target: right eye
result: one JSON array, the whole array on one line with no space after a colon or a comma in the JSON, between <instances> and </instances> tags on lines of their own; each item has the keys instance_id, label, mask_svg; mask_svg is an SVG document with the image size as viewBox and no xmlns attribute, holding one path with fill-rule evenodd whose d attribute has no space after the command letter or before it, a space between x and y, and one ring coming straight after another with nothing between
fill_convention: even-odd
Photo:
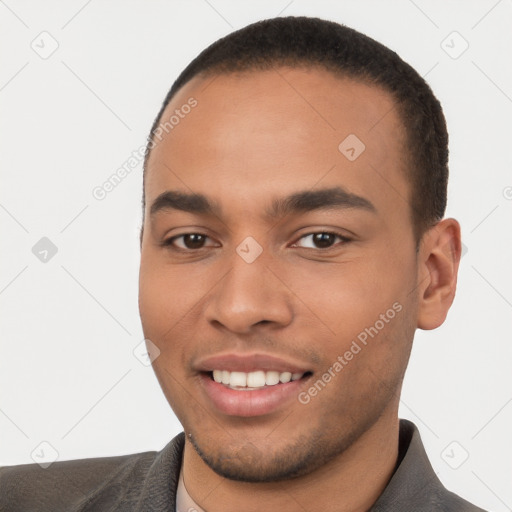
<instances>
[{"instance_id":1,"label":"right eye","mask_svg":"<svg viewBox=\"0 0 512 512\"><path fill-rule=\"evenodd\" d=\"M200 233L184 233L186 234L177 235L170 238L164 241L162 245L167 246L175 247L182 250L196 250L204 248L207 240L210 238L204 234Z\"/></svg>"}]
</instances>

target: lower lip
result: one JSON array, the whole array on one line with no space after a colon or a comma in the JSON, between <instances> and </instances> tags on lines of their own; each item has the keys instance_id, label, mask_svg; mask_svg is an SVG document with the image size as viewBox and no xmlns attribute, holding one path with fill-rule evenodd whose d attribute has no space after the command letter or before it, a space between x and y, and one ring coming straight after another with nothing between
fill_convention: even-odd
<instances>
[{"instance_id":1,"label":"lower lip","mask_svg":"<svg viewBox=\"0 0 512 512\"><path fill-rule=\"evenodd\" d=\"M253 390L245 390L237 391L213 380L209 374L202 373L199 377L203 388L216 409L227 415L244 417L259 416L269 414L281 408L289 402L297 398L306 378L302 378L297 380Z\"/></svg>"}]
</instances>

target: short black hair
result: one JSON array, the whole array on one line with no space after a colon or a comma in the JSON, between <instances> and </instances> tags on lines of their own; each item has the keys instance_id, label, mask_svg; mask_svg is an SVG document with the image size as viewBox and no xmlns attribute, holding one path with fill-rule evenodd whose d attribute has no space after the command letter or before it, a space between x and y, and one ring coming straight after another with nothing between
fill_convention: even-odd
<instances>
[{"instance_id":1,"label":"short black hair","mask_svg":"<svg viewBox=\"0 0 512 512\"><path fill-rule=\"evenodd\" d=\"M398 113L405 129L405 137L408 149L404 159L412 191L411 211L414 231L418 241L424 231L443 218L446 206L448 174L448 134L442 108L429 86L417 71L399 57L397 53L369 37L353 29L338 23L317 18L291 16L268 19L251 24L216 41L200 53L182 72L171 87L151 128L144 161L144 177L155 131L166 107L178 90L194 77L246 71L269 70L277 66L288 66L295 67L312 66L321 67L339 76L350 78L379 87L390 94L396 104ZM143 209L146 204L143 192Z\"/></svg>"}]
</instances>

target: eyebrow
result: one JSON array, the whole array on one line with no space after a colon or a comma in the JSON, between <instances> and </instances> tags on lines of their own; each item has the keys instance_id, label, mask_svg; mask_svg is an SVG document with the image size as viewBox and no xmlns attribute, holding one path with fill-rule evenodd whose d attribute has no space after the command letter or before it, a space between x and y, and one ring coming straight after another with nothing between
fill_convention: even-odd
<instances>
[{"instance_id":1,"label":"eyebrow","mask_svg":"<svg viewBox=\"0 0 512 512\"><path fill-rule=\"evenodd\" d=\"M177 210L198 214L209 215L220 215L220 207L214 202L210 200L204 195L196 193L186 193L175 191L165 191L156 198L152 204L150 210L150 216L153 217L160 211Z\"/></svg>"},{"instance_id":2,"label":"eyebrow","mask_svg":"<svg viewBox=\"0 0 512 512\"><path fill-rule=\"evenodd\" d=\"M274 199L265 213L267 217L272 218L284 217L292 213L302 213L310 211L336 208L364 210L375 214L378 210L368 199L349 192L340 186L326 189L301 191L283 198ZM168 190L162 193L153 202L150 209L150 217L155 216L159 211L178 210L196 214L220 216L221 209L219 205L202 194L194 193L186 193Z\"/></svg>"},{"instance_id":3,"label":"eyebrow","mask_svg":"<svg viewBox=\"0 0 512 512\"><path fill-rule=\"evenodd\" d=\"M324 209L332 209L336 208L365 210L373 213L377 213L377 209L368 199L349 192L340 186L331 188L298 192L284 198L275 199L266 213L271 218L283 217L291 213L296 213Z\"/></svg>"}]
</instances>

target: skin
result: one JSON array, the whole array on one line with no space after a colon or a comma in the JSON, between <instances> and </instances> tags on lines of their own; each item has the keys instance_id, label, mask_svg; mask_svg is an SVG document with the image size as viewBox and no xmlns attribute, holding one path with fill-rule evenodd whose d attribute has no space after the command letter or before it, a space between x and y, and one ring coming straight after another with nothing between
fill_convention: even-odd
<instances>
[{"instance_id":1,"label":"skin","mask_svg":"<svg viewBox=\"0 0 512 512\"><path fill-rule=\"evenodd\" d=\"M153 148L148 164L145 188L146 204L141 250L139 306L144 333L162 352L152 363L163 392L187 434L183 462L184 482L193 500L208 512L271 509L285 510L366 511L376 501L392 475L397 459L399 395L416 328L433 329L442 324L454 297L460 252L460 227L454 219L444 219L427 231L417 247L411 216L412 193L405 169L406 139L391 97L380 89L334 75L320 68L282 68L192 79L176 95L163 115L164 119L193 96L199 104ZM351 345L359 333L371 326L397 302L402 308L307 405L295 399L273 413L255 417L230 416L219 412L205 396L194 368L199 358L220 353L268 353L299 362L314 374L301 388L306 392ZM265 214L272 200L299 192L340 187L373 203L375 212L360 208L316 209L269 218ZM165 190L204 194L221 207L216 216L167 209L150 216L150 205ZM349 161L337 148L348 134L355 134L367 147L355 161ZM207 237L203 248L187 249L182 238L175 240L183 249L162 246L162 241L188 233L204 233ZM250 265L235 250L250 235L264 250ZM351 239L331 238L331 248L316 248L311 233L334 232Z\"/></svg>"}]
</instances>

